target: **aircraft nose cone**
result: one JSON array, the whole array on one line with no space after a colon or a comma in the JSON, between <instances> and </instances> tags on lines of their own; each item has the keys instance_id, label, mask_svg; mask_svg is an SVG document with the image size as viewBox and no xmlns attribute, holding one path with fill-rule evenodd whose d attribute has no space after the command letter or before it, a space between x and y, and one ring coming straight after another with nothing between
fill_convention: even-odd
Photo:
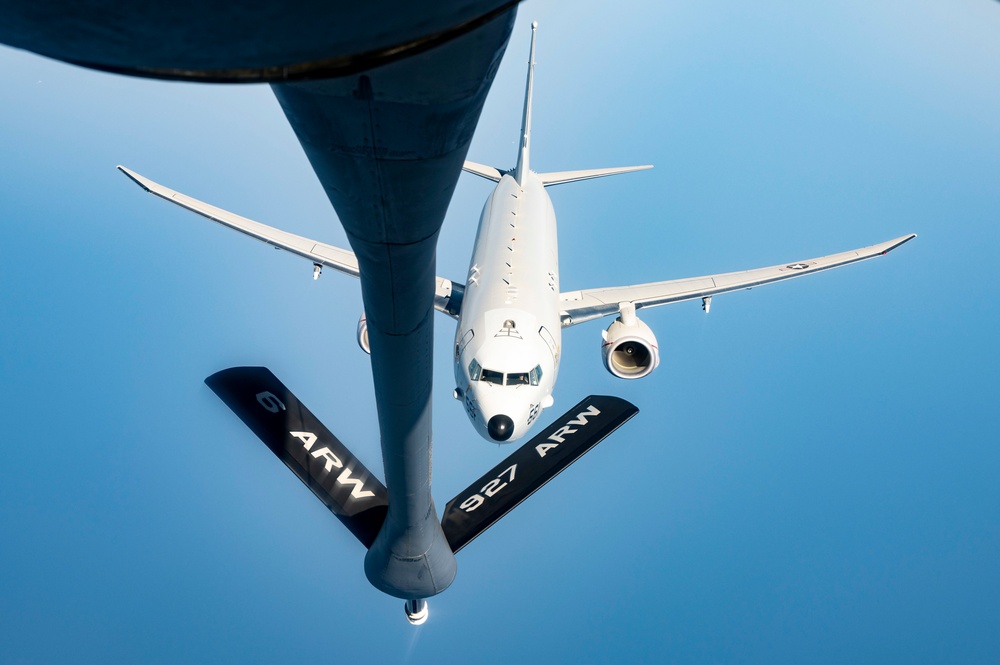
<instances>
[{"instance_id":1,"label":"aircraft nose cone","mask_svg":"<svg viewBox=\"0 0 1000 665\"><path fill-rule=\"evenodd\" d=\"M499 414L491 417L487 424L487 428L489 436L496 441L500 442L508 440L513 433L514 425L512 419L505 415Z\"/></svg>"}]
</instances>

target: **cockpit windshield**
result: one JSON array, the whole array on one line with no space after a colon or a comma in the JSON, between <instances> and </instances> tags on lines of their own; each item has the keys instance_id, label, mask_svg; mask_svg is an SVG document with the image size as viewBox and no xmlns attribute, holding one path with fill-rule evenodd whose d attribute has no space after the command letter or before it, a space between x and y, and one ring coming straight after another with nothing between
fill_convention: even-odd
<instances>
[{"instance_id":1,"label":"cockpit windshield","mask_svg":"<svg viewBox=\"0 0 1000 665\"><path fill-rule=\"evenodd\" d=\"M471 382L482 381L495 385L506 386L538 385L542 374L541 367L537 366L528 372L514 372L506 373L494 370L484 369L477 360L473 359L469 366L469 374Z\"/></svg>"},{"instance_id":2,"label":"cockpit windshield","mask_svg":"<svg viewBox=\"0 0 1000 665\"><path fill-rule=\"evenodd\" d=\"M504 373L487 369L483 369L481 377L481 380L490 383L498 385L503 385L504 377Z\"/></svg>"},{"instance_id":3,"label":"cockpit windshield","mask_svg":"<svg viewBox=\"0 0 1000 665\"><path fill-rule=\"evenodd\" d=\"M511 386L524 385L529 385L528 372L524 372L522 373L508 373L506 376L506 380L505 385Z\"/></svg>"}]
</instances>

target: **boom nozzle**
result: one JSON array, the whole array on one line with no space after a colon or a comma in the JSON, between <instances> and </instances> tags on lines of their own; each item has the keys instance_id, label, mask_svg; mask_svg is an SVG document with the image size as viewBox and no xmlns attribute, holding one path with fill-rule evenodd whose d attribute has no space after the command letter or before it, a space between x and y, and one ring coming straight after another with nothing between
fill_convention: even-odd
<instances>
[{"instance_id":1,"label":"boom nozzle","mask_svg":"<svg viewBox=\"0 0 1000 665\"><path fill-rule=\"evenodd\" d=\"M411 599L405 601L404 608L408 621L413 625L422 625L427 619L429 615L428 602L424 599Z\"/></svg>"}]
</instances>

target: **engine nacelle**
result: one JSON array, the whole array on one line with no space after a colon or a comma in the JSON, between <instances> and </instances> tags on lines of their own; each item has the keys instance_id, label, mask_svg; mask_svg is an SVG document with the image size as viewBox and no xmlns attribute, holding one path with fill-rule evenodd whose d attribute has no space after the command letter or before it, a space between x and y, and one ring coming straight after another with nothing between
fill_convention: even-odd
<instances>
[{"instance_id":1,"label":"engine nacelle","mask_svg":"<svg viewBox=\"0 0 1000 665\"><path fill-rule=\"evenodd\" d=\"M608 371L619 378L628 379L642 378L652 372L659 365L659 355L657 341L651 329L636 317L633 310L622 310L622 315L611 324L602 334L604 341L602 348L603 362Z\"/></svg>"},{"instance_id":2,"label":"engine nacelle","mask_svg":"<svg viewBox=\"0 0 1000 665\"><path fill-rule=\"evenodd\" d=\"M360 317L357 329L357 340L359 345L364 352L370 355L370 347L367 326L366 315L364 312Z\"/></svg>"}]
</instances>

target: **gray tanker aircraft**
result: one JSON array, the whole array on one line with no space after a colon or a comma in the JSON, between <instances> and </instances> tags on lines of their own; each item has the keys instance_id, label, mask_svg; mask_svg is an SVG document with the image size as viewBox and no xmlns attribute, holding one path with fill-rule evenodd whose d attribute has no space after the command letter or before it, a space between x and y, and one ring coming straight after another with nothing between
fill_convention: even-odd
<instances>
[{"instance_id":1,"label":"gray tanker aircraft","mask_svg":"<svg viewBox=\"0 0 1000 665\"><path fill-rule=\"evenodd\" d=\"M205 0L189 11L178 13L176 1L148 0L141 7L116 0L87 0L85 11L69 0L10 0L0 11L0 43L96 70L149 78L195 82L269 84L344 228L359 265L386 486L375 536L365 538L365 574L375 588L408 601L408 616L419 616L423 599L445 590L453 580L458 566L431 496L432 386L431 365L435 292L434 268L437 238L487 96L514 25L518 0L441 0L426 5L400 0L371 0L367 2L289 3L284 0L260 0L234 14L230 0ZM267 414L288 439L291 431L305 431L300 418L263 397ZM256 374L240 386L238 373L232 373L233 393L255 399ZM315 473L328 473L324 463Z\"/></svg>"}]
</instances>

